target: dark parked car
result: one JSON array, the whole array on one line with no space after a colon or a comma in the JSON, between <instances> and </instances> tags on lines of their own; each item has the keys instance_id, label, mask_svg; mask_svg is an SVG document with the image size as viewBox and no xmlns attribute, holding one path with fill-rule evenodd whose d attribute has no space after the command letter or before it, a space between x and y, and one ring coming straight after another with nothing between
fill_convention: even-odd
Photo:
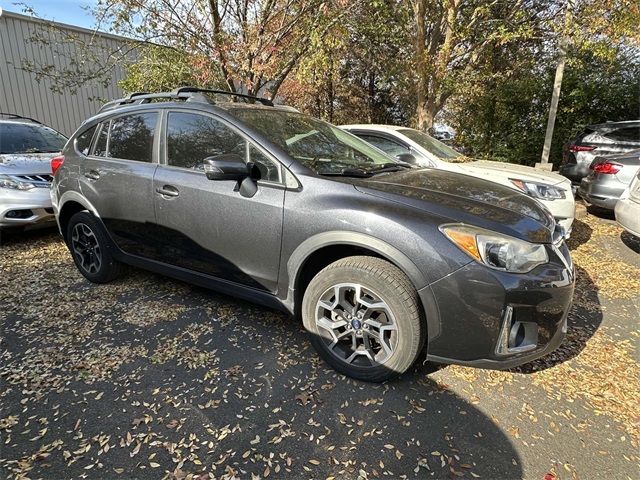
<instances>
[{"instance_id":1,"label":"dark parked car","mask_svg":"<svg viewBox=\"0 0 640 480\"><path fill-rule=\"evenodd\" d=\"M418 169L392 160L389 156L337 127L263 99L248 99L259 103L219 102L215 92L185 87L170 93L132 96L109 104L74 133L55 163L53 195L59 226L78 269L90 282L109 282L122 272L123 264L138 266L300 315L317 352L338 371L362 380L380 381L406 371L426 347L427 360L492 368L505 368L524 363L552 351L562 342L574 287L574 273L570 254L550 213L534 199L493 182L433 169Z\"/></svg>"},{"instance_id":2,"label":"dark parked car","mask_svg":"<svg viewBox=\"0 0 640 480\"><path fill-rule=\"evenodd\" d=\"M559 169L560 173L571 180L575 186L579 186L582 179L590 173L589 167L596 156L603 156L624 153L640 148L640 120L620 122L610 122L589 126L565 146L563 154L563 162Z\"/></svg>"},{"instance_id":3,"label":"dark parked car","mask_svg":"<svg viewBox=\"0 0 640 480\"><path fill-rule=\"evenodd\" d=\"M578 190L579 195L588 203L606 209L613 210L617 202L635 177L640 167L640 149L625 154L596 157L590 166L590 174L583 179Z\"/></svg>"}]
</instances>

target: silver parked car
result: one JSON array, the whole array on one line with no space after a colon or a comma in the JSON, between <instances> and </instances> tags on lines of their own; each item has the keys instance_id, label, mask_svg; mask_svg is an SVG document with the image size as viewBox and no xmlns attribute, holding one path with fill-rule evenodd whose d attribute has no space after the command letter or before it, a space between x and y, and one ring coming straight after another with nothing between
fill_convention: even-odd
<instances>
[{"instance_id":1,"label":"silver parked car","mask_svg":"<svg viewBox=\"0 0 640 480\"><path fill-rule=\"evenodd\" d=\"M589 167L591 173L583 179L578 190L579 195L588 203L612 211L620 198L640 169L640 149L625 154L596 157Z\"/></svg>"},{"instance_id":2,"label":"silver parked car","mask_svg":"<svg viewBox=\"0 0 640 480\"><path fill-rule=\"evenodd\" d=\"M563 155L563 162L559 169L560 173L571 180L573 186L579 186L582 179L590 174L589 167L596 157L610 155L623 154L640 148L640 120L612 122L588 126L572 140L565 145Z\"/></svg>"},{"instance_id":3,"label":"silver parked car","mask_svg":"<svg viewBox=\"0 0 640 480\"><path fill-rule=\"evenodd\" d=\"M629 186L622 195L620 199L616 204L615 209L615 216L617 221L620 226L633 235L640 238L640 169Z\"/></svg>"},{"instance_id":4,"label":"silver parked car","mask_svg":"<svg viewBox=\"0 0 640 480\"><path fill-rule=\"evenodd\" d=\"M56 225L50 195L50 187L52 178L50 162L66 143L66 138L61 134L35 120L12 114L0 113L0 242L2 234L7 232Z\"/></svg>"}]
</instances>

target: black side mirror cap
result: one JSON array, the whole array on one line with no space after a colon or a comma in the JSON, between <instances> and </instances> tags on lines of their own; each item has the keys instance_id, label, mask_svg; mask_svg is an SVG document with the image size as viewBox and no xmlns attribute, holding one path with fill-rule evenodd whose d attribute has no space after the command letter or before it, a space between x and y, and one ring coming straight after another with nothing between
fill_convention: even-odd
<instances>
[{"instance_id":1,"label":"black side mirror cap","mask_svg":"<svg viewBox=\"0 0 640 480\"><path fill-rule=\"evenodd\" d=\"M209 180L227 180L240 181L250 175L250 167L247 165L242 157L236 154L224 154L215 156L208 157L203 160L205 174Z\"/></svg>"},{"instance_id":2,"label":"black side mirror cap","mask_svg":"<svg viewBox=\"0 0 640 480\"><path fill-rule=\"evenodd\" d=\"M395 158L399 161L413 165L417 165L418 163L417 159L413 154L409 153L401 153L395 156Z\"/></svg>"}]
</instances>

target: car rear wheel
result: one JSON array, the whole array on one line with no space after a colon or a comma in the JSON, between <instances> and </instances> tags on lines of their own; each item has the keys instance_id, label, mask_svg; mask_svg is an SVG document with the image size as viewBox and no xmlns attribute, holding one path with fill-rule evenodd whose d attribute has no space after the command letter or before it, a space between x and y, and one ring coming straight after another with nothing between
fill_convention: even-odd
<instances>
[{"instance_id":1,"label":"car rear wheel","mask_svg":"<svg viewBox=\"0 0 640 480\"><path fill-rule=\"evenodd\" d=\"M424 344L426 333L425 323L422 317L417 292L405 274L392 264L376 257L354 256L336 261L318 273L311 281L305 293L302 308L303 321L306 329L311 335L311 343L323 359L339 372L359 380L379 382L389 379L406 371L417 358Z\"/></svg>"},{"instance_id":2,"label":"car rear wheel","mask_svg":"<svg viewBox=\"0 0 640 480\"><path fill-rule=\"evenodd\" d=\"M119 277L124 270L124 266L113 258L110 240L101 223L91 214L87 212L80 212L73 215L67 226L67 243L77 268L84 277L95 283L107 283Z\"/></svg>"}]
</instances>

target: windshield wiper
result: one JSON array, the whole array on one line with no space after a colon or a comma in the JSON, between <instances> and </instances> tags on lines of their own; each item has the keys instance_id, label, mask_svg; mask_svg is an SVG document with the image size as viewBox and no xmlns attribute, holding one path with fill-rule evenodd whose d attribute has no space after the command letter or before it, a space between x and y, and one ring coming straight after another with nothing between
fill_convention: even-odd
<instances>
[{"instance_id":1,"label":"windshield wiper","mask_svg":"<svg viewBox=\"0 0 640 480\"><path fill-rule=\"evenodd\" d=\"M388 162L377 166L374 168L367 170L367 173L377 174L381 173L392 172L400 171L401 170L413 168L410 164L393 162Z\"/></svg>"},{"instance_id":2,"label":"windshield wiper","mask_svg":"<svg viewBox=\"0 0 640 480\"><path fill-rule=\"evenodd\" d=\"M319 175L328 176L344 176L355 177L366 178L370 177L373 173L360 169L350 168L346 168L338 171L317 172Z\"/></svg>"}]
</instances>

